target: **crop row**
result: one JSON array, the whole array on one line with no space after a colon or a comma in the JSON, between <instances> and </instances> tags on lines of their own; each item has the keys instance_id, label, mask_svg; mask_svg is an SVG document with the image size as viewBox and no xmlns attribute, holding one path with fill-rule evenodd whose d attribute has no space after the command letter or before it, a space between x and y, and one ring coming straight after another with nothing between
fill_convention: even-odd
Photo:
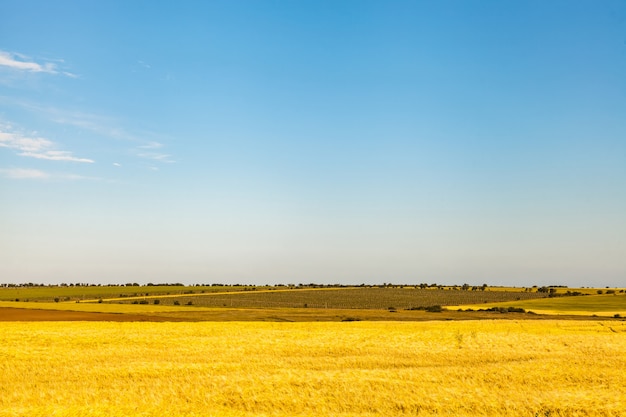
<instances>
[{"instance_id":1,"label":"crop row","mask_svg":"<svg viewBox=\"0 0 626 417\"><path fill-rule=\"evenodd\" d=\"M386 309L391 308L406 309L439 305L443 306L452 305L475 304L522 300L546 297L546 294L533 292L491 291L460 291L431 289L379 288L351 288L332 290L306 290L258 292L243 292L236 294L208 294L204 296L185 296L163 299L145 297L146 301L151 303L156 301L162 304L172 304L191 305L209 307L229 307L244 308L249 307L266 308L270 307L313 308L379 309Z\"/></svg>"}]
</instances>

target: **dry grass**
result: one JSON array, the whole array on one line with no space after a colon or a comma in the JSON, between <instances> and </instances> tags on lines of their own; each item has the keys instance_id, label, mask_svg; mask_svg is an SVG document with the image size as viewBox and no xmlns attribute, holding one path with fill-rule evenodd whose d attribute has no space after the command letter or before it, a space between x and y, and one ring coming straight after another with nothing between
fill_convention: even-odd
<instances>
[{"instance_id":1,"label":"dry grass","mask_svg":"<svg viewBox=\"0 0 626 417\"><path fill-rule=\"evenodd\" d=\"M401 415L510 416L621 416L626 399L626 377L622 369L626 359L626 322L546 321L473 321L463 322L393 323L42 323L0 323L0 416L397 416Z\"/></svg>"}]
</instances>

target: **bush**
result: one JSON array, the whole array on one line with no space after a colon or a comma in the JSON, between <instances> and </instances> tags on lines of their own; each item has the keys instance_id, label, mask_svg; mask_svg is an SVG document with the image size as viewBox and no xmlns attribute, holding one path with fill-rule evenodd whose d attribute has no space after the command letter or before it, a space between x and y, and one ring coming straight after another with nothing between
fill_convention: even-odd
<instances>
[{"instance_id":1,"label":"bush","mask_svg":"<svg viewBox=\"0 0 626 417\"><path fill-rule=\"evenodd\" d=\"M160 304L160 300L159 299L155 299L154 301L153 299L153 304L156 305Z\"/></svg>"},{"instance_id":2,"label":"bush","mask_svg":"<svg viewBox=\"0 0 626 417\"><path fill-rule=\"evenodd\" d=\"M175 300L173 304L178 306L179 304L180 306L180 302L177 300Z\"/></svg>"},{"instance_id":3,"label":"bush","mask_svg":"<svg viewBox=\"0 0 626 417\"><path fill-rule=\"evenodd\" d=\"M55 299L54 297L54 302L57 303L61 300L57 297Z\"/></svg>"},{"instance_id":4,"label":"bush","mask_svg":"<svg viewBox=\"0 0 626 417\"><path fill-rule=\"evenodd\" d=\"M443 310L443 308L439 305L434 305L425 308L425 311L430 312L442 312Z\"/></svg>"}]
</instances>

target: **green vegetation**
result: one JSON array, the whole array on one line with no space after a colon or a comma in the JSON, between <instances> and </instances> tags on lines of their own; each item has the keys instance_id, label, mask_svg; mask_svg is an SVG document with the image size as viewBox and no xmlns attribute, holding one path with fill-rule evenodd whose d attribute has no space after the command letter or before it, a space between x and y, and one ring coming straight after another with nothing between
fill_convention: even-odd
<instances>
[{"instance_id":1,"label":"green vegetation","mask_svg":"<svg viewBox=\"0 0 626 417\"><path fill-rule=\"evenodd\" d=\"M297 289L282 290L274 288L269 290L247 291L232 293L211 293L175 296L160 296L161 304L174 305L177 301L181 304L209 307L252 308L317 308L340 309L388 309L392 305L394 310L424 308L434 306L443 306L474 303L496 302L546 297L546 294L535 292L511 291L469 291L446 289L423 289L412 287L353 287L349 288ZM107 301L117 303L122 302L131 303L135 300L116 298Z\"/></svg>"},{"instance_id":2,"label":"green vegetation","mask_svg":"<svg viewBox=\"0 0 626 417\"><path fill-rule=\"evenodd\" d=\"M0 301L13 301L17 299L24 301L56 301L77 301L99 299L121 298L145 296L152 296L174 294L194 294L198 293L246 291L257 287L249 286L238 286L211 285L193 286L171 285L151 285L141 286L129 284L125 285L111 285L101 286L81 284L65 284L56 286L40 286L32 285L10 286L6 285L0 288Z\"/></svg>"},{"instance_id":3,"label":"green vegetation","mask_svg":"<svg viewBox=\"0 0 626 417\"><path fill-rule=\"evenodd\" d=\"M390 285L349 287L337 285L324 286L315 284L283 285L259 287L235 285L231 286L219 285L189 286L174 285L120 286L65 285L61 286L9 286L5 284L0 289L0 306L42 309L138 314L168 314L176 312L188 316L192 310L201 317L216 317L216 309L227 310L255 309L260 310L338 310L334 317L344 317L340 310L382 310L404 319L411 319L411 315L403 312L429 312L456 311L490 313L517 313L595 315L617 318L626 317L626 295L623 289L603 289L601 295L596 295L600 290L596 288L572 289L564 287L516 288L425 285L411 286L398 286ZM311 318L316 315L329 316L327 313L297 313Z\"/></svg>"},{"instance_id":4,"label":"green vegetation","mask_svg":"<svg viewBox=\"0 0 626 417\"><path fill-rule=\"evenodd\" d=\"M578 297L561 297L514 301L498 303L490 303L479 305L472 305L458 306L462 308L480 308L485 309L495 307L495 308L504 307L516 307L542 314L557 314L608 315L613 316L616 314L624 315L626 311L626 294L623 292L615 292L608 294L582 296Z\"/></svg>"}]
</instances>

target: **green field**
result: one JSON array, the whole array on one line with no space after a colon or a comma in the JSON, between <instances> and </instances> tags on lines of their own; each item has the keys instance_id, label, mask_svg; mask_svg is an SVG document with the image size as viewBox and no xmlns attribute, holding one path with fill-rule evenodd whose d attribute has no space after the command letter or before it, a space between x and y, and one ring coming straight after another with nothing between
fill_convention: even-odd
<instances>
[{"instance_id":1,"label":"green field","mask_svg":"<svg viewBox=\"0 0 626 417\"><path fill-rule=\"evenodd\" d=\"M250 317L290 317L285 311L302 310L291 316L298 320L304 317L339 320L352 316L359 318L385 319L379 314L361 313L358 317L349 312L372 310L397 313L393 320L409 320L420 315L411 315L407 311L439 306L452 310L483 310L491 308L519 308L539 314L547 314L614 317L626 317L626 296L622 290L614 290L615 294L563 296L568 289L559 288L556 292L562 296L549 297L547 293L513 288L496 287L485 290L462 290L457 287L431 288L421 288L413 286L395 287L328 287L322 288L277 286L270 287L216 286L148 286L134 287L112 286L37 287L0 288L0 306L71 311L167 315L198 319L214 319L220 316L219 310L239 311L231 316L246 319L240 310L253 310L280 311L280 314L251 314ZM607 290L585 289L582 293L589 294ZM337 314L321 313L322 310L342 310ZM306 312L307 308L319 313Z\"/></svg>"},{"instance_id":2,"label":"green field","mask_svg":"<svg viewBox=\"0 0 626 417\"><path fill-rule=\"evenodd\" d=\"M617 314L626 318L626 293L618 293L616 294L590 295L585 296L561 297L493 303L479 304L457 306L460 308L483 309L493 307L517 307L540 314L558 314L612 316Z\"/></svg>"},{"instance_id":3,"label":"green field","mask_svg":"<svg viewBox=\"0 0 626 417\"><path fill-rule=\"evenodd\" d=\"M54 301L55 297L62 301L77 301L104 298L141 296L152 296L159 295L197 293L222 292L227 291L232 292L249 290L252 286L176 286L172 285L136 286L98 286L94 285L90 286L80 285L82 286L38 286L6 287L0 288L0 301L13 301L17 300L22 301Z\"/></svg>"},{"instance_id":4,"label":"green field","mask_svg":"<svg viewBox=\"0 0 626 417\"><path fill-rule=\"evenodd\" d=\"M363 309L407 309L439 305L443 306L450 305L495 302L530 299L547 296L536 292L508 291L468 291L437 289L422 289L411 287L401 288L354 287L350 288L339 288L248 291L235 293L212 293L177 296L158 297L161 304L173 304L177 302L182 305L189 304L205 307L264 308L304 308ZM139 302L137 298L117 298L109 301L130 303ZM157 297L141 297L152 303Z\"/></svg>"}]
</instances>

